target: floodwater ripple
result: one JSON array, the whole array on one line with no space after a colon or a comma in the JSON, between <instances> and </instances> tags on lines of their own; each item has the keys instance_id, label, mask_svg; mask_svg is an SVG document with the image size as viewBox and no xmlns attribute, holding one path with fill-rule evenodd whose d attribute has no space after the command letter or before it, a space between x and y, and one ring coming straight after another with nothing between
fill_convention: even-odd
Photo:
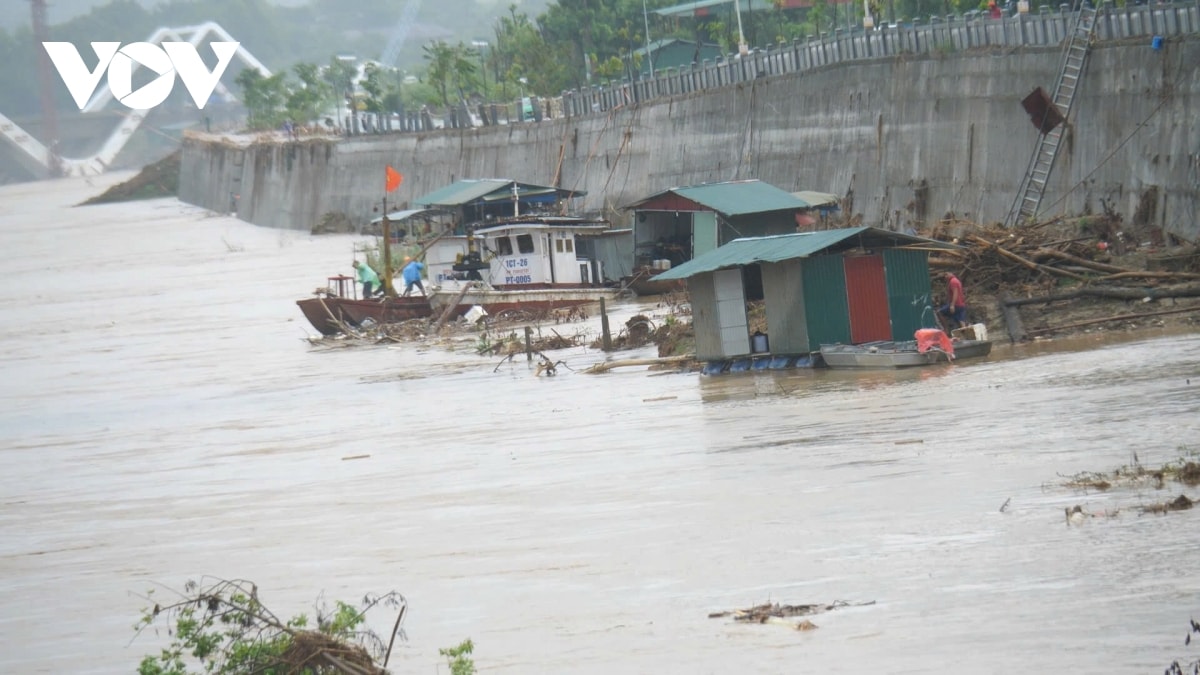
<instances>
[{"instance_id":1,"label":"floodwater ripple","mask_svg":"<svg viewBox=\"0 0 1200 675\"><path fill-rule=\"evenodd\" d=\"M1180 639L1188 618L1200 614L1200 573L1195 566L1195 512L1140 516L1137 507L1197 489L1076 491L1061 486L1062 477L1140 461L1148 467L1200 449L1200 336L1190 334L999 347L985 362L897 372L787 371L709 378L626 369L595 377L577 372L606 356L580 347L555 354L571 365L554 378L536 377L522 358L499 367L462 346L313 350L294 300L349 263L356 238L264 230L168 200L71 209L96 188L71 180L0 189L0 265L17 284L0 289L0 397L0 672L127 673L160 643L148 634L129 644L144 590L206 575L251 578L277 613L305 611L319 593L351 601L371 591L400 590L411 600L407 642L392 659L399 672L437 672L437 650L471 636L482 672L781 672L802 665L807 672L1157 672L1186 653ZM833 602L875 602L819 615L810 634L707 618L707 613L765 602ZM1121 512L1068 528L1062 510L1079 503L1090 513ZM649 303L617 304L614 320L659 310Z\"/></svg>"}]
</instances>

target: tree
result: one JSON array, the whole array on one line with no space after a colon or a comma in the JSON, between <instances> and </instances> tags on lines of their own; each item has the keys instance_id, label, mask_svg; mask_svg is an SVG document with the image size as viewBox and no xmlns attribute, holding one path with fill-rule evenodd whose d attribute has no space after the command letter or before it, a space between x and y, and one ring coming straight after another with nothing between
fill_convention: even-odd
<instances>
[{"instance_id":1,"label":"tree","mask_svg":"<svg viewBox=\"0 0 1200 675\"><path fill-rule=\"evenodd\" d=\"M454 70L455 56L454 49L444 41L438 40L423 46L424 58L428 63L427 77L431 85L435 87L440 97L441 104L449 106L449 89Z\"/></svg>"},{"instance_id":2,"label":"tree","mask_svg":"<svg viewBox=\"0 0 1200 675\"><path fill-rule=\"evenodd\" d=\"M248 125L251 130L271 129L282 123L287 114L285 107L288 96L286 77L286 71L280 71L269 77L264 77L261 72L254 68L246 68L240 72L235 80L236 84L241 88L243 101L248 111Z\"/></svg>"},{"instance_id":3,"label":"tree","mask_svg":"<svg viewBox=\"0 0 1200 675\"><path fill-rule=\"evenodd\" d=\"M331 104L333 98L331 86L322 79L318 66L311 63L301 63L293 66L293 71L299 80L299 86L291 90L287 98L286 108L288 116L293 120L302 124L317 120Z\"/></svg>"}]
</instances>

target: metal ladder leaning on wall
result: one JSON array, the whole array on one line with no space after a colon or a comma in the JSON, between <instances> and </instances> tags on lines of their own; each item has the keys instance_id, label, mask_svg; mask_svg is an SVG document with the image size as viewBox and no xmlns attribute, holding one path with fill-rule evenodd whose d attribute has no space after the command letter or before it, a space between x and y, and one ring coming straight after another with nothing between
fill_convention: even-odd
<instances>
[{"instance_id":1,"label":"metal ladder leaning on wall","mask_svg":"<svg viewBox=\"0 0 1200 675\"><path fill-rule=\"evenodd\" d=\"M1087 58L1096 21L1096 10L1085 1L1078 13L1069 38L1052 101L1061 113L1065 121L1044 134L1040 134L1028 167L1020 186L1017 197L1005 222L1005 227L1012 227L1024 219L1034 218L1040 205L1060 144Z\"/></svg>"}]
</instances>

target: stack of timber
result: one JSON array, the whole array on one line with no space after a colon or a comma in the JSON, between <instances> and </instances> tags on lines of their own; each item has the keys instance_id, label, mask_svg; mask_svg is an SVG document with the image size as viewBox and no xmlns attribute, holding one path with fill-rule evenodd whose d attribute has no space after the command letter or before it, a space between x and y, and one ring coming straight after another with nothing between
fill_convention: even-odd
<instances>
[{"instance_id":1,"label":"stack of timber","mask_svg":"<svg viewBox=\"0 0 1200 675\"><path fill-rule=\"evenodd\" d=\"M1200 302L1173 302L1168 306L1146 304L1163 299L1200 298L1200 249L1193 245L1178 246L1164 252L1161 247L1149 251L1104 218L1069 220L1057 219L1010 229L999 226L980 226L961 221L943 220L926 236L962 246L957 250L933 253L930 257L931 273L954 272L968 290L968 298L977 309L984 298L993 298L1013 341L1022 341L1040 335L1070 331L1101 324L1178 314L1200 318ZM1019 308L1023 307L1046 310L1042 315L1058 323L1025 330ZM1141 303L1135 308L1123 306L1133 302ZM934 289L943 288L935 279Z\"/></svg>"}]
</instances>

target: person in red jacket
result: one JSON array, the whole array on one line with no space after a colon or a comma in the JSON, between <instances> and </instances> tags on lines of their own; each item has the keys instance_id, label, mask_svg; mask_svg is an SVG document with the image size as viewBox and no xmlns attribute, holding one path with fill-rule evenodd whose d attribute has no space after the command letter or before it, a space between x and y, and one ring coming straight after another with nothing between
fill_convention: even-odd
<instances>
[{"instance_id":1,"label":"person in red jacket","mask_svg":"<svg viewBox=\"0 0 1200 675\"><path fill-rule=\"evenodd\" d=\"M949 329L967 326L966 311L967 304L961 281L952 272L946 272L945 277L947 284L947 302L939 310L939 314L953 322Z\"/></svg>"}]
</instances>

